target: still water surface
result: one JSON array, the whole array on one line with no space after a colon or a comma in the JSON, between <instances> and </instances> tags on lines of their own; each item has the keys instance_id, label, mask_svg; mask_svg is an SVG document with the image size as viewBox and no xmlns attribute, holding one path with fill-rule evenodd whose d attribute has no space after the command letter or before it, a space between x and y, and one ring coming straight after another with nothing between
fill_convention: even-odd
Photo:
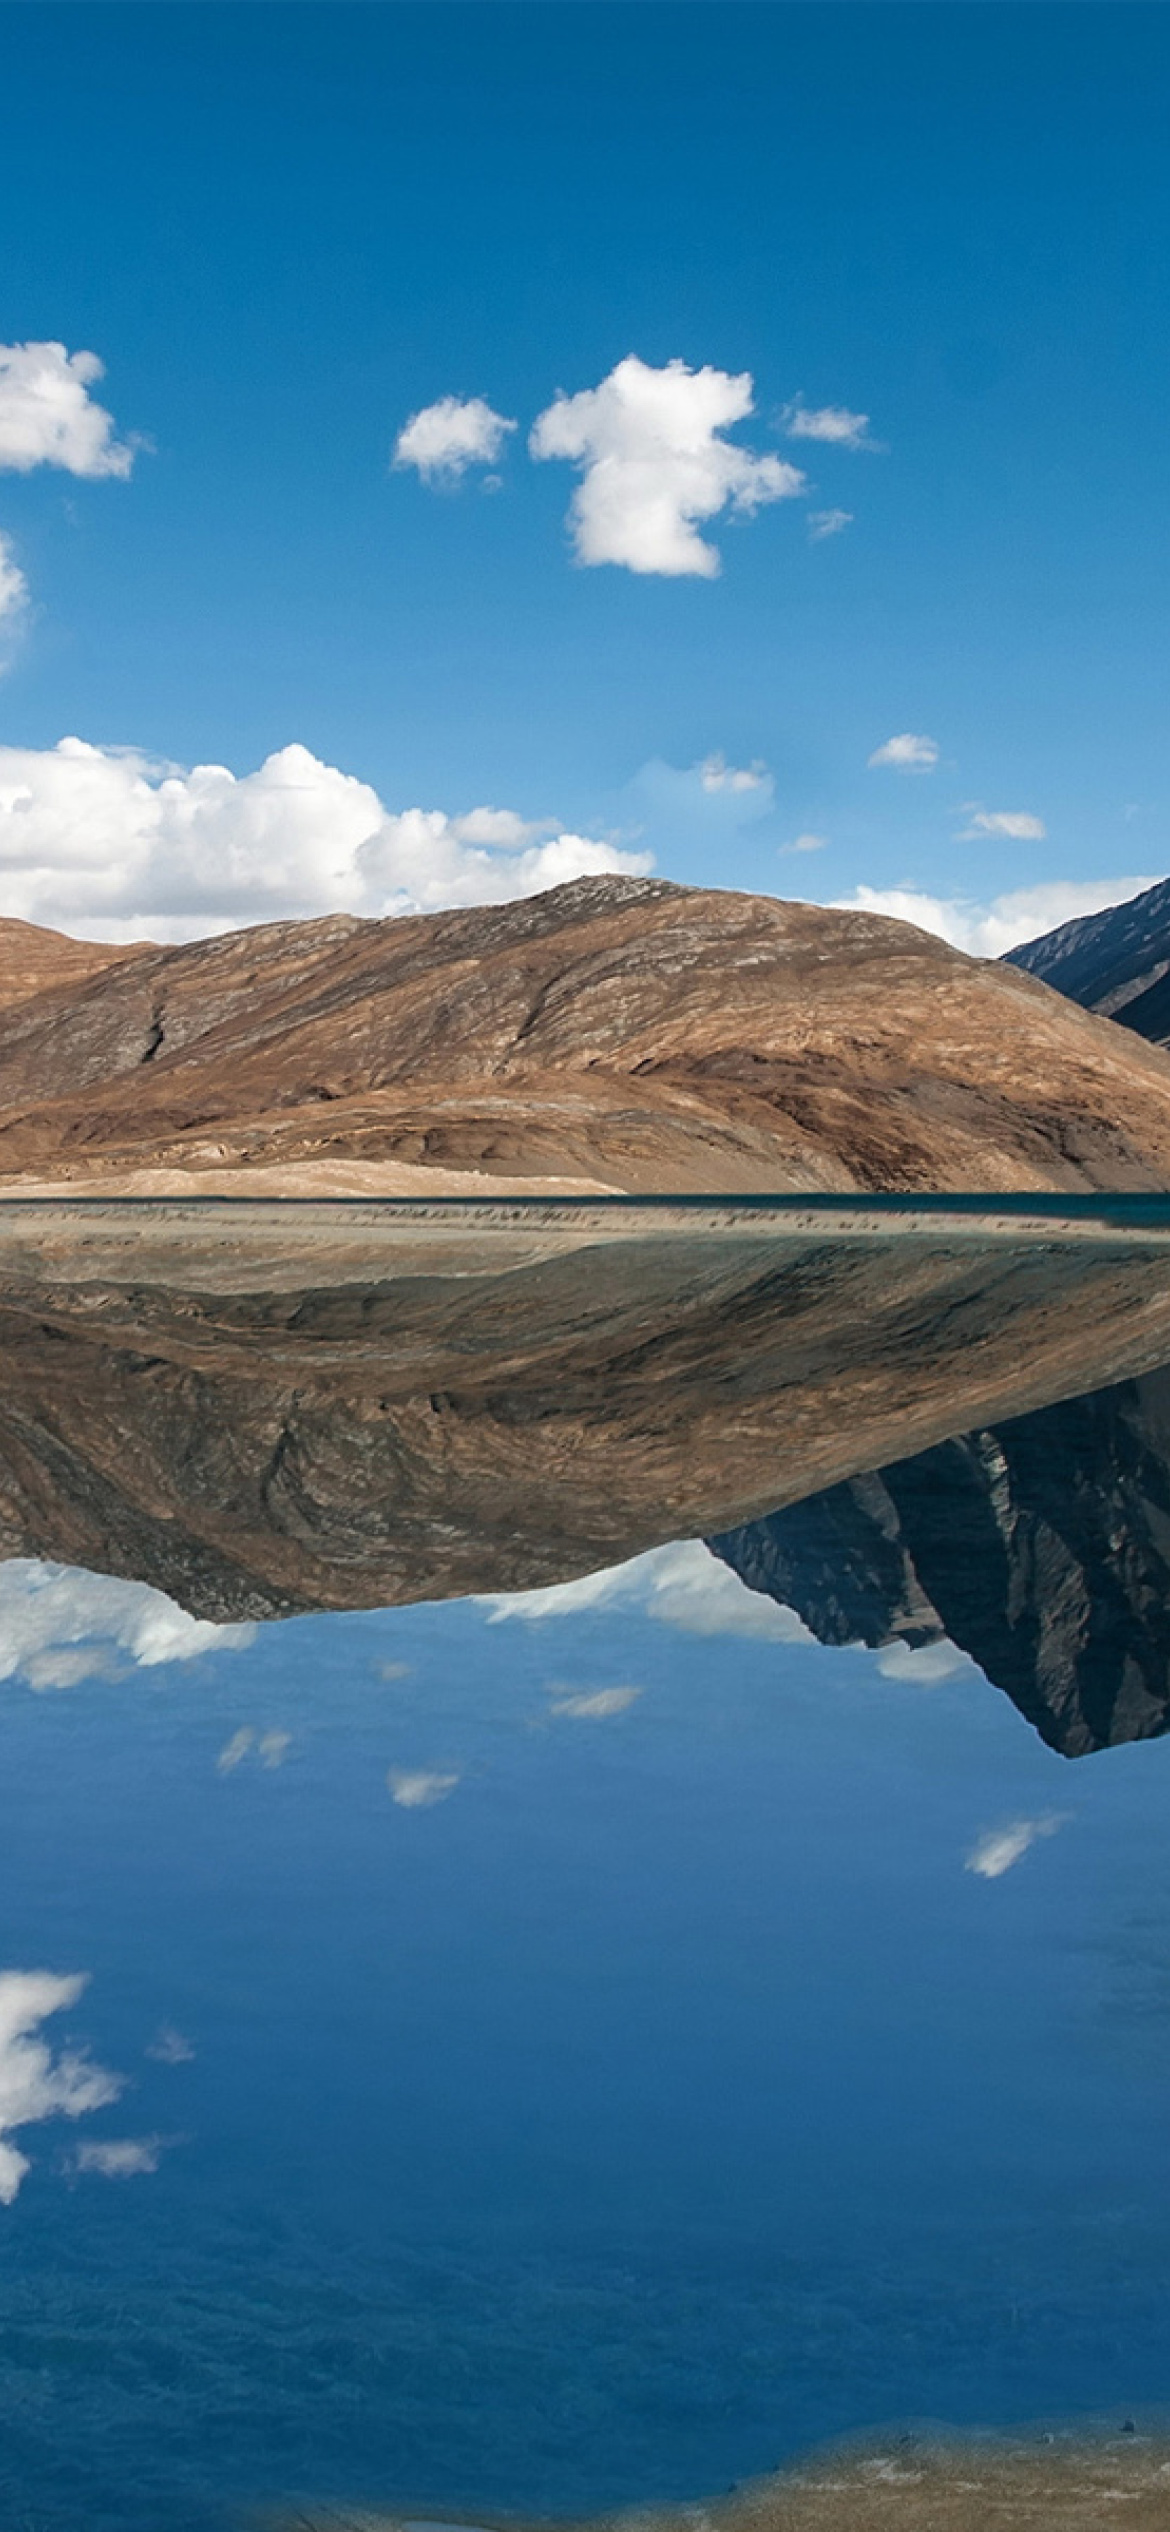
<instances>
[{"instance_id":1,"label":"still water surface","mask_svg":"<svg viewBox=\"0 0 1170 2532\"><path fill-rule=\"evenodd\" d=\"M307 1209L247 1206L199 1228L188 1206L8 1208L0 1224L0 2513L5 2532L225 2532L383 2507L417 2517L571 2516L721 2492L838 2436L1152 2417L1170 2386L1170 1784L1170 1401L1166 1205L1059 1206L1034 1225L939 1202L893 1236L879 1206L715 1209L463 1224L424 1208ZM912 2500L898 2472L846 2497L853 2532ZM669 1541L680 1503L718 1545ZM1110 1391L1069 1403L1089 1356ZM931 2485L911 2522L951 2523Z\"/></svg>"},{"instance_id":2,"label":"still water surface","mask_svg":"<svg viewBox=\"0 0 1170 2532\"><path fill-rule=\"evenodd\" d=\"M50 2531L204 2532L271 2498L566 2512L721 2488L829 2435L917 2415L984 2425L1162 2401L1170 2374L1170 2176L1164 2147L1170 2055L1170 1870L1165 1831L1170 1743L1124 1746L1070 1766L959 1655L821 1649L694 1547L587 1606L471 1603L294 1620L145 1666L130 1618L118 1651L105 1602L90 1676L53 1689L69 1589L9 1568L8 1632L22 1591L25 1656L0 1709L0 1914L5 1962L91 1982L38 2036L84 2046L125 2088L103 2107L19 2130L31 2168L1 2220L0 2491L5 2522Z\"/></svg>"}]
</instances>

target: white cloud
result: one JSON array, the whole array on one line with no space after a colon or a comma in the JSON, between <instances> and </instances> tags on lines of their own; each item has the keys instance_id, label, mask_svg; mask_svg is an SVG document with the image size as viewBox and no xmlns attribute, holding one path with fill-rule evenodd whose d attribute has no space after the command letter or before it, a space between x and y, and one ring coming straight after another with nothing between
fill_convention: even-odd
<instances>
[{"instance_id":1,"label":"white cloud","mask_svg":"<svg viewBox=\"0 0 1170 2532\"><path fill-rule=\"evenodd\" d=\"M1068 1814L1050 1814L1035 1818L1018 1820L983 1835L971 1849L965 1859L965 1869L981 1877L991 1880L999 1878L1014 1866L1038 1839L1052 1836L1067 1822Z\"/></svg>"},{"instance_id":2,"label":"white cloud","mask_svg":"<svg viewBox=\"0 0 1170 2532\"><path fill-rule=\"evenodd\" d=\"M450 394L416 413L402 429L395 444L393 463L397 468L414 467L426 484L456 486L471 465L495 465L508 434L517 428L516 422L499 415L482 397L463 400Z\"/></svg>"},{"instance_id":3,"label":"white cloud","mask_svg":"<svg viewBox=\"0 0 1170 2532\"><path fill-rule=\"evenodd\" d=\"M548 834L508 811L479 807L453 817L439 810L388 811L370 786L293 744L275 752L254 772L238 779L223 766L204 765L187 772L161 767L134 749L101 748L71 737L44 751L0 746L0 906L6 915L62 927L87 937L185 939L247 923L339 911L375 916L504 902L592 873L646 871L651 857L570 833Z\"/></svg>"},{"instance_id":4,"label":"white cloud","mask_svg":"<svg viewBox=\"0 0 1170 2532\"><path fill-rule=\"evenodd\" d=\"M448 1798L460 1781L459 1774L392 1769L388 1772L387 1781L393 1802L400 1807L411 1809L432 1807Z\"/></svg>"},{"instance_id":5,"label":"white cloud","mask_svg":"<svg viewBox=\"0 0 1170 2532\"><path fill-rule=\"evenodd\" d=\"M719 550L700 536L696 527L728 508L745 517L766 504L803 493L806 480L799 470L770 453L757 457L721 435L754 411L752 378L705 367L694 372L678 359L657 370L630 354L595 388L570 396L562 394L537 418L528 443L534 459L568 459L583 472L568 515L577 557L585 565L613 563L645 575L716 577L721 567Z\"/></svg>"},{"instance_id":6,"label":"white cloud","mask_svg":"<svg viewBox=\"0 0 1170 2532\"><path fill-rule=\"evenodd\" d=\"M72 2169L79 2174L96 2174L103 2177L120 2179L157 2172L167 2140L159 2136L88 2141L80 2144L72 2158Z\"/></svg>"},{"instance_id":7,"label":"white cloud","mask_svg":"<svg viewBox=\"0 0 1170 2532\"><path fill-rule=\"evenodd\" d=\"M703 790L709 793L729 792L735 794L770 789L772 779L763 760L756 760L748 767L729 766L721 753L713 753L701 761L697 769Z\"/></svg>"},{"instance_id":8,"label":"white cloud","mask_svg":"<svg viewBox=\"0 0 1170 2532\"><path fill-rule=\"evenodd\" d=\"M113 417L91 397L89 390L104 374L103 363L90 351L69 354L62 343L32 342L21 345L0 345L0 470L27 472L41 465L56 466L82 478L128 477L134 460L133 446L115 440Z\"/></svg>"},{"instance_id":9,"label":"white cloud","mask_svg":"<svg viewBox=\"0 0 1170 2532\"><path fill-rule=\"evenodd\" d=\"M219 1752L216 1761L217 1771L222 1775L232 1774L251 1754L267 1770L277 1769L282 1765L293 1738L287 1731L270 1730L260 1734L252 1726L242 1726L232 1735Z\"/></svg>"},{"instance_id":10,"label":"white cloud","mask_svg":"<svg viewBox=\"0 0 1170 2532\"><path fill-rule=\"evenodd\" d=\"M216 1761L217 1771L223 1775L233 1773L253 1749L256 1735L251 1727L241 1727L232 1735L219 1752Z\"/></svg>"},{"instance_id":11,"label":"white cloud","mask_svg":"<svg viewBox=\"0 0 1170 2532\"><path fill-rule=\"evenodd\" d=\"M812 853L825 849L828 842L828 838L811 831L806 831L797 835L794 839L778 848L781 855L802 854Z\"/></svg>"},{"instance_id":12,"label":"white cloud","mask_svg":"<svg viewBox=\"0 0 1170 2532\"><path fill-rule=\"evenodd\" d=\"M750 1589L698 1539L666 1545L570 1582L512 1594L485 1595L482 1601L492 1624L514 1619L535 1623L609 1609L637 1611L654 1620L702 1636L728 1635L788 1642L813 1640L794 1613Z\"/></svg>"},{"instance_id":13,"label":"white cloud","mask_svg":"<svg viewBox=\"0 0 1170 2532\"><path fill-rule=\"evenodd\" d=\"M171 2067L190 2062L195 2058L196 2052L191 2043L181 2031L171 2024L162 2024L143 2054L152 2060Z\"/></svg>"},{"instance_id":14,"label":"white cloud","mask_svg":"<svg viewBox=\"0 0 1170 2532\"><path fill-rule=\"evenodd\" d=\"M870 767L892 767L906 771L919 772L931 770L937 765L940 752L938 744L932 737L913 733L901 733L892 737L876 749L867 760Z\"/></svg>"},{"instance_id":15,"label":"white cloud","mask_svg":"<svg viewBox=\"0 0 1170 2532\"><path fill-rule=\"evenodd\" d=\"M0 531L0 624L11 626L12 621L23 609L28 597L28 586L24 575L16 562L11 540Z\"/></svg>"},{"instance_id":16,"label":"white cloud","mask_svg":"<svg viewBox=\"0 0 1170 2532\"><path fill-rule=\"evenodd\" d=\"M637 1687L629 1686L553 1696L550 1708L551 1713L578 1719L607 1719L627 1711L644 1692Z\"/></svg>"},{"instance_id":17,"label":"white cloud","mask_svg":"<svg viewBox=\"0 0 1170 2532\"><path fill-rule=\"evenodd\" d=\"M1020 811L989 811L973 806L969 818L969 824L962 830L958 841L975 841L989 837L1020 841L1036 841L1045 839L1047 831L1044 821L1033 814Z\"/></svg>"},{"instance_id":18,"label":"white cloud","mask_svg":"<svg viewBox=\"0 0 1170 2532\"><path fill-rule=\"evenodd\" d=\"M40 2025L51 2016L76 2004L88 1982L84 1976L57 1976L47 1972L0 1972L0 2205L11 2205L31 2164L11 2138L27 2126L54 2116L78 2118L115 2101L123 2088L123 2079L89 2060L82 2051L66 2050L58 2058L38 2034Z\"/></svg>"},{"instance_id":19,"label":"white cloud","mask_svg":"<svg viewBox=\"0 0 1170 2532\"><path fill-rule=\"evenodd\" d=\"M869 415L834 405L810 410L797 399L786 407L780 419L789 437L828 444L855 450L872 446L868 438Z\"/></svg>"},{"instance_id":20,"label":"white cloud","mask_svg":"<svg viewBox=\"0 0 1170 2532\"><path fill-rule=\"evenodd\" d=\"M1049 882L1003 894L985 904L959 899L943 899L909 889L876 890L860 885L850 897L833 901L842 908L882 915L913 924L975 957L997 958L1014 946L1036 938L1066 921L1121 903L1155 883L1150 877L1130 877L1096 882Z\"/></svg>"},{"instance_id":21,"label":"white cloud","mask_svg":"<svg viewBox=\"0 0 1170 2532\"><path fill-rule=\"evenodd\" d=\"M0 1680L19 1679L37 1691L72 1687L86 1678L116 1673L123 1658L144 1669L194 1659L214 1650L238 1650L252 1641L256 1630L252 1624L220 1625L190 1616L164 1595L148 1585L17 1558L0 1564Z\"/></svg>"},{"instance_id":22,"label":"white cloud","mask_svg":"<svg viewBox=\"0 0 1170 2532\"><path fill-rule=\"evenodd\" d=\"M842 508L831 508L810 513L807 522L809 539L814 542L823 541L840 533L853 522L854 514Z\"/></svg>"}]
</instances>

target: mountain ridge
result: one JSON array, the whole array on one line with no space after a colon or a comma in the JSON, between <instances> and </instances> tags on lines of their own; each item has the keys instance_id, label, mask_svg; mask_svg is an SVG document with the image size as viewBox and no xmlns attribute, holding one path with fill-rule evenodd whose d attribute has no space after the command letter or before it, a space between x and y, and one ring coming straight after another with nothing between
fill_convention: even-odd
<instances>
[{"instance_id":1,"label":"mountain ridge","mask_svg":"<svg viewBox=\"0 0 1170 2532\"><path fill-rule=\"evenodd\" d=\"M1003 962L974 961L932 935L879 916L647 878L600 876L500 906L376 921L341 914L259 927L182 945L76 945L93 963L0 1008L0 1182L73 1183L147 1169L184 1170L212 1184L217 1170L432 1169L496 1184L555 1181L631 1192L1153 1189L1170 1184L1170 1059Z\"/></svg>"},{"instance_id":2,"label":"mountain ridge","mask_svg":"<svg viewBox=\"0 0 1170 2532\"><path fill-rule=\"evenodd\" d=\"M1170 880L1162 880L1137 895L1094 914L1073 919L1005 953L1004 963L1033 975L1084 1008L1092 1010L1153 1043L1170 1045Z\"/></svg>"}]
</instances>

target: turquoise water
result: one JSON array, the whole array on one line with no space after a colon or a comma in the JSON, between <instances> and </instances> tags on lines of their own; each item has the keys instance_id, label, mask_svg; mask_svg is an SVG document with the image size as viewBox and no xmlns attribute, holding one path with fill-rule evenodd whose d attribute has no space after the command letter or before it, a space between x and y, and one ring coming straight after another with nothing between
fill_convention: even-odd
<instances>
[{"instance_id":1,"label":"turquoise water","mask_svg":"<svg viewBox=\"0 0 1170 2532\"><path fill-rule=\"evenodd\" d=\"M721 2488L827 2436L913 2416L989 2425L1162 2402L1170 2375L1170 2179L1164 2143L1170 2056L1170 1743L1123 1748L1069 1766L970 1665L818 1649L722 1572L693 1548L685 1601L639 1580L591 1609L567 1597L542 1621L473 1604L292 1621L158 1662L138 1587L51 1584L8 1567L3 1639L25 1649L0 1695L0 1968L90 1982L30 2035L48 2052L76 2043L124 2089L71 2119L47 2109L11 2133L31 2165L0 2217L0 2520L31 2532L208 2532L281 2500L568 2512Z\"/></svg>"}]
</instances>

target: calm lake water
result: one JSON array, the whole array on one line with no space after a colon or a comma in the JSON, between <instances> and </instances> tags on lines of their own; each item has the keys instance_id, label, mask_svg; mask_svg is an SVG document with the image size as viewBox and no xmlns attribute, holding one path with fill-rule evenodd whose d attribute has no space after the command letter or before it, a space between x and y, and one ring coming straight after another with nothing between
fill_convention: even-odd
<instances>
[{"instance_id":1,"label":"calm lake water","mask_svg":"<svg viewBox=\"0 0 1170 2532\"><path fill-rule=\"evenodd\" d=\"M0 2489L12 2525L198 2532L269 2496L569 2512L720 2487L828 2435L915 2414L984 2424L1161 2401L1170 2375L1170 2178L1164 2144L1170 2060L1170 1743L1124 1747L1070 1767L969 1664L782 1641L780 1615L711 1565L707 1606L695 1547L672 1594L644 1567L621 1600L535 1619L469 1604L293 1621L149 1667L100 1637L95 1674L58 1689L9 1681L0 1716L0 1913L6 1962L90 1982L37 2036L86 2048L124 2087L107 2106L19 2131L31 2168L3 2218ZM24 1568L26 1642L43 1684L65 1598Z\"/></svg>"},{"instance_id":2,"label":"calm lake water","mask_svg":"<svg viewBox=\"0 0 1170 2532\"><path fill-rule=\"evenodd\" d=\"M696 1540L652 1551L611 1574L531 1594L224 1627L193 1621L147 1586L16 1560L0 1571L0 2522L28 2532L206 2532L335 2507L567 2515L720 2491L832 2438L929 2418L956 2428L1152 2414L1170 2385L1170 1846L1170 1750L1157 1701L1170 1504L1157 1386L1054 1422L967 1454L987 1475L978 1520L960 1489L942 1525L950 1562L934 1600L976 1639L993 1585L1045 1698L1091 1636L1101 1735L1138 1708L1101 1704L1102 1661L1116 1686L1141 1636L1141 1738L1069 1762L937 1622L883 1607L901 1641L825 1644ZM805 1531L794 1599L837 1610ZM938 1492L892 1473L888 1493L911 1525Z\"/></svg>"}]
</instances>

